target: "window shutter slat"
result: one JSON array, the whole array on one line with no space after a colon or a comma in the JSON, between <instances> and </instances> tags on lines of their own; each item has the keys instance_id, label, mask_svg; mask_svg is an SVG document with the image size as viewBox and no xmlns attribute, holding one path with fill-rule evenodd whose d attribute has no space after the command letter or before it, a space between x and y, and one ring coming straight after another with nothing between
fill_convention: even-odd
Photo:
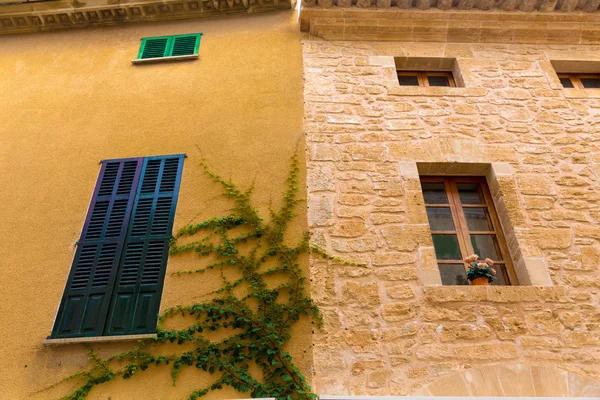
<instances>
[{"instance_id":1,"label":"window shutter slat","mask_svg":"<svg viewBox=\"0 0 600 400\"><path fill-rule=\"evenodd\" d=\"M172 156L170 157L156 157L145 159L138 191L125 244L125 249L119 267L119 276L116 282L106 329L106 335L151 333L155 331L168 255L168 243L172 236L172 229L183 164L183 156Z\"/></svg>"},{"instance_id":2,"label":"window shutter slat","mask_svg":"<svg viewBox=\"0 0 600 400\"><path fill-rule=\"evenodd\" d=\"M103 163L91 202L60 307L51 337L72 337L101 335L104 329L111 294L114 286L114 280L127 231L129 220L142 167L142 159L108 161Z\"/></svg>"},{"instance_id":3,"label":"window shutter slat","mask_svg":"<svg viewBox=\"0 0 600 400\"><path fill-rule=\"evenodd\" d=\"M168 47L169 38L149 38L144 40L143 47L141 56L139 58L143 59L152 58L157 58L167 56L166 51Z\"/></svg>"},{"instance_id":4,"label":"window shutter slat","mask_svg":"<svg viewBox=\"0 0 600 400\"><path fill-rule=\"evenodd\" d=\"M190 35L186 36L178 36L174 37L173 42L173 46L171 56L175 56L190 55L197 54L198 42L200 39L200 35Z\"/></svg>"}]
</instances>

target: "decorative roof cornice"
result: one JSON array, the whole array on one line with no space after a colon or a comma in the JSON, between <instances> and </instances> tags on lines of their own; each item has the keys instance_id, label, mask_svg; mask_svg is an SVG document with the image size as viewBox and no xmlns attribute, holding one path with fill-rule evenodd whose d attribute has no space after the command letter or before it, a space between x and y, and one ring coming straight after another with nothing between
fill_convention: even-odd
<instances>
[{"instance_id":1,"label":"decorative roof cornice","mask_svg":"<svg viewBox=\"0 0 600 400\"><path fill-rule=\"evenodd\" d=\"M487 43L542 44L600 44L600 10L586 12L579 8L569 12L558 11L562 0L554 1L555 8L553 12L530 11L520 11L519 7L529 0L495 0L495 4L499 6L510 1L514 11L506 11L499 8L483 11L475 6L481 7L481 0L470 0L473 9L465 10L458 8L464 0L453 0L451 9L440 9L440 5L446 0L428 0L429 9L421 9L424 0L408 0L407 4L402 0L352 0L360 2L350 6L338 5L348 0L331 0L339 4L328 7L322 5L330 0L303 0L300 15L301 30L309 32L310 36L317 37L327 40L359 40L415 42ZM577 0L578 6L584 7L590 0ZM536 4L538 8L546 0L538 0ZM366 1L370 1L370 7L365 7ZM600 0L594 0L594 4L600 4ZM410 4L409 8L401 7Z\"/></svg>"},{"instance_id":2,"label":"decorative roof cornice","mask_svg":"<svg viewBox=\"0 0 600 400\"><path fill-rule=\"evenodd\" d=\"M450 9L467 11L472 9L486 11L490 10L511 11L533 12L537 11L544 12L558 11L563 12L582 11L587 12L599 12L600 0L303 0L302 7L313 7L330 8L335 6L346 9L355 6L361 9L378 9L391 10L396 9L407 10L412 8L420 10L427 10L431 8L436 8L440 10L450 10Z\"/></svg>"},{"instance_id":3,"label":"decorative roof cornice","mask_svg":"<svg viewBox=\"0 0 600 400\"><path fill-rule=\"evenodd\" d=\"M55 1L5 5L0 5L0 34L6 34L103 25L113 25L129 22L141 22L214 17L235 14L245 14L295 8L296 0L177 0L122 2L118 0L93 0L83 3L74 0L73 2Z\"/></svg>"}]
</instances>

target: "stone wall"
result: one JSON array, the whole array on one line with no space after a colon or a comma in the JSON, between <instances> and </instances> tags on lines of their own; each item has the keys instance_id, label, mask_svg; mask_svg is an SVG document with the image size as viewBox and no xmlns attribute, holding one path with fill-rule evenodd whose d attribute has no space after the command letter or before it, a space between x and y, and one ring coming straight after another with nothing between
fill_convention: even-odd
<instances>
[{"instance_id":1,"label":"stone wall","mask_svg":"<svg viewBox=\"0 0 600 400\"><path fill-rule=\"evenodd\" d=\"M424 386L456 371L498 364L554 367L600 381L600 226L598 174L600 170L600 90L562 89L550 61L583 60L583 68L593 68L600 59L600 46L460 44L372 42L334 42L310 39L304 41L305 127L307 136L309 221L313 241L342 257L367 264L363 267L328 264L317 259L312 260L312 292L325 317L325 328L315 331L315 384L319 394L391 395L428 394ZM441 287L418 175L426 172L483 175L487 177L521 286L509 287ZM394 57L424 57L455 58L455 76L464 88L426 88L400 87L395 80ZM469 395L456 388L463 386L448 384L448 394ZM512 395L537 395L517 388Z\"/></svg>"}]
</instances>

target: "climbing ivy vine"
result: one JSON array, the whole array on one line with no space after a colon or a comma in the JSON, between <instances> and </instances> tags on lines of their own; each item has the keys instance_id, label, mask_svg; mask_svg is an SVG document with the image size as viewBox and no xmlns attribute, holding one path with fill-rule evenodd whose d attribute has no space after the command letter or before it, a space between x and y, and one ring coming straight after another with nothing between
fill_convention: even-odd
<instances>
[{"instance_id":1,"label":"climbing ivy vine","mask_svg":"<svg viewBox=\"0 0 600 400\"><path fill-rule=\"evenodd\" d=\"M86 398L92 388L120 377L128 379L154 366L169 365L174 385L180 371L185 368L194 368L209 372L215 378L211 383L190 393L189 400L197 399L212 391L228 386L254 397L272 397L289 400L317 398L294 363L291 356L284 348L291 338L291 328L301 317L309 317L319 326L322 322L318 309L307 293L306 280L299 262L301 255L310 251L318 253L326 259L343 261L328 255L317 246L310 245L307 235L293 245L287 244L285 235L298 203L298 156L293 155L282 204L278 210L271 210L268 221L263 220L252 202L252 189L243 191L235 184L212 171L206 163L202 164L205 172L215 183L222 186L224 195L234 203L233 211L228 215L184 226L175 235L170 245L170 255L193 252L205 260L202 267L178 272L177 275L220 273L222 284L211 300L168 308L160 315L156 338L143 341L129 351L107 358L102 358L90 351L90 367L67 378L82 383L77 389L65 396L63 400L80 400ZM177 353L161 354L156 350L169 343L180 344L185 349ZM184 321L194 321L179 329L166 329L167 322L179 318ZM222 334L215 340L212 333Z\"/></svg>"}]
</instances>

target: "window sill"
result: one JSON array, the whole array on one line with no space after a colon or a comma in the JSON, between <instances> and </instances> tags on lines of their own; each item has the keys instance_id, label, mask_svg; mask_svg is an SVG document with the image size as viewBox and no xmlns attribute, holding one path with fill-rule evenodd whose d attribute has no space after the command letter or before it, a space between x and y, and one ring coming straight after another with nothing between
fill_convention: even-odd
<instances>
[{"instance_id":1,"label":"window sill","mask_svg":"<svg viewBox=\"0 0 600 400\"><path fill-rule=\"evenodd\" d=\"M482 302L505 303L538 302L561 302L567 300L565 286L451 286L429 285L424 287L424 293L427 301L435 303L460 302Z\"/></svg>"},{"instance_id":2,"label":"window sill","mask_svg":"<svg viewBox=\"0 0 600 400\"><path fill-rule=\"evenodd\" d=\"M90 343L94 344L101 343L110 343L119 342L136 341L146 339L151 339L156 338L155 332L150 334L124 335L87 337L67 338L47 338L41 343L46 346L55 346L73 344L83 344Z\"/></svg>"},{"instance_id":3,"label":"window sill","mask_svg":"<svg viewBox=\"0 0 600 400\"><path fill-rule=\"evenodd\" d=\"M600 89L583 89L563 88L563 92L566 98L600 98Z\"/></svg>"},{"instance_id":4,"label":"window sill","mask_svg":"<svg viewBox=\"0 0 600 400\"><path fill-rule=\"evenodd\" d=\"M149 58L143 59L134 59L130 61L135 65L139 64L154 63L158 62L179 61L194 60L199 58L198 53L193 55L172 56L166 57Z\"/></svg>"},{"instance_id":5,"label":"window sill","mask_svg":"<svg viewBox=\"0 0 600 400\"><path fill-rule=\"evenodd\" d=\"M487 89L483 88L446 87L431 87L409 86L399 86L397 83L393 86L388 85L388 94L396 96L438 96L461 97L484 97L487 93Z\"/></svg>"}]
</instances>

